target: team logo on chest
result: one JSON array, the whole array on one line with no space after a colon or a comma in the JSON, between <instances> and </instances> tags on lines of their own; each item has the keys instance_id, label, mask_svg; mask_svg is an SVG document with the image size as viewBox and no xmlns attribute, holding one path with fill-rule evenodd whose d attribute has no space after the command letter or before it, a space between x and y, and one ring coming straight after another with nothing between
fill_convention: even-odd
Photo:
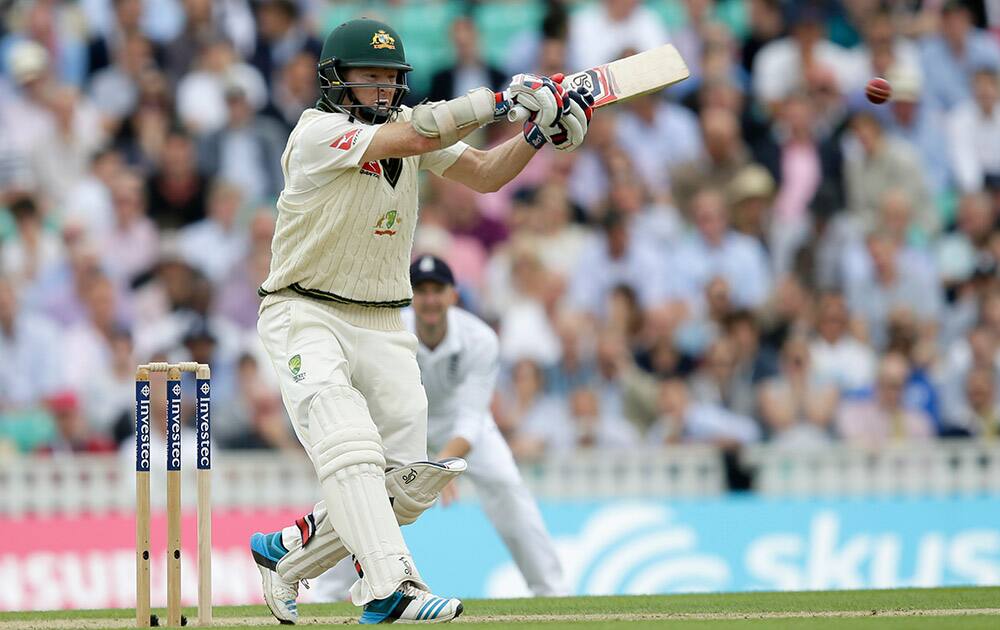
<instances>
[{"instance_id":1,"label":"team logo on chest","mask_svg":"<svg viewBox=\"0 0 1000 630\"><path fill-rule=\"evenodd\" d=\"M378 236L385 236L383 235L394 236L397 232L393 228L397 226L402 222L397 211L393 210L385 213L379 218L375 225L374 234Z\"/></svg>"}]
</instances>

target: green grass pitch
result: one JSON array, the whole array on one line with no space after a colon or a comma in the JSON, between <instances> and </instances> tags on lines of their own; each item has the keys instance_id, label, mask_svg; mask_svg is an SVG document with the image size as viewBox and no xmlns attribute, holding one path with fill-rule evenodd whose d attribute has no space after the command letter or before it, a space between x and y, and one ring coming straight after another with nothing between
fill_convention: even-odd
<instances>
[{"instance_id":1,"label":"green grass pitch","mask_svg":"<svg viewBox=\"0 0 1000 630\"><path fill-rule=\"evenodd\" d=\"M578 597L551 599L466 600L466 612L457 622L490 629L506 628L552 630L575 628L678 628L682 630L703 630L749 628L776 628L799 630L844 628L889 629L931 628L936 629L1000 629L1000 587L923 589L778 593L758 593L613 597ZM0 630L91 630L132 627L134 618L131 610L0 613ZM314 628L337 628L355 622L359 611L349 604L303 604L299 626ZM214 628L227 630L250 627L279 627L263 606L217 607ZM197 611L188 608L184 613L193 620Z\"/></svg>"}]
</instances>

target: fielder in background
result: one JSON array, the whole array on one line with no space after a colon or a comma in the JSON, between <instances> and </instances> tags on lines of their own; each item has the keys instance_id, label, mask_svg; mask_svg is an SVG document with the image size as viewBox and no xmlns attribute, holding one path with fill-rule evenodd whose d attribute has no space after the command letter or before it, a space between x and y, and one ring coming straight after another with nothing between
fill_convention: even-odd
<instances>
[{"instance_id":1,"label":"fielder in background","mask_svg":"<svg viewBox=\"0 0 1000 630\"><path fill-rule=\"evenodd\" d=\"M402 312L406 326L418 339L417 359L428 401L428 450L437 461L455 457L464 458L468 465L465 475L474 485L480 504L510 552L531 591L537 596L561 596L567 594L561 566L539 511L520 475L509 447L496 426L490 407L499 369L498 340L493 330L472 314L456 306L458 299L452 271L445 262L433 256L421 256L409 268L414 297L412 307ZM327 601L343 600L354 574L350 562L344 562L321 581L319 597ZM442 493L446 498L452 491L453 483Z\"/></svg>"},{"instance_id":2,"label":"fielder in background","mask_svg":"<svg viewBox=\"0 0 1000 630\"><path fill-rule=\"evenodd\" d=\"M251 551L261 573L265 603L281 623L296 623L299 581L318 576L352 553L363 576L350 588L353 603L364 607L360 623L451 621L463 611L460 600L434 596L421 576L398 527L413 522L467 465L459 458L427 463L427 400L420 380L416 338L406 330L400 313L412 299L409 271L413 235L417 220L418 172L426 169L482 192L495 191L515 177L544 143L562 150L573 150L584 141L594 100L587 92L564 89L561 78L518 74L501 94L479 87L456 99L403 107L408 65L401 37L388 25L368 18L340 24L325 40L318 69L321 96L315 108L305 110L290 136L281 161L285 186L279 198L270 272L262 287L258 333L277 373L283 400L296 433L317 470L323 498L310 513L284 529L251 537ZM520 134L485 152L468 146L461 139L481 127L504 117L517 105L531 113Z\"/></svg>"}]
</instances>

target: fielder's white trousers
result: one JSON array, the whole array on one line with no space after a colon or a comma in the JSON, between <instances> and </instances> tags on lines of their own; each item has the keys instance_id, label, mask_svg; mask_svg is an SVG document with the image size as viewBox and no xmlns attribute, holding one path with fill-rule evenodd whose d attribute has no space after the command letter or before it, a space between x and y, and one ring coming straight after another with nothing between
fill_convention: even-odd
<instances>
[{"instance_id":1,"label":"fielder's white trousers","mask_svg":"<svg viewBox=\"0 0 1000 630\"><path fill-rule=\"evenodd\" d=\"M367 431L373 424L381 440L386 467L426 460L426 416L427 404L416 359L417 339L403 327L398 310L331 305L304 297L272 298L266 300L259 317L257 329L278 377L282 397L295 432L318 471L322 465L314 448L331 432L342 429L346 423ZM291 580L317 576L351 553L361 557L370 550L348 548L333 529L323 501L315 506L316 526L307 545L303 545L299 528L292 526L284 531L283 540L290 553L277 565L283 578ZM354 538L364 539L372 529L382 532L370 544L377 548L382 541L391 540L391 555L409 557L390 506L383 486L364 486L382 494L359 503L379 508L361 511L366 515L374 514L377 521L361 529ZM354 413L336 419L336 424L323 415L322 397L332 390L343 391L348 388L359 394L362 402L351 392ZM389 575L388 581L412 579L423 584L414 566L399 562L400 575ZM364 603L385 590L384 585L363 588L355 603ZM345 506L334 506L340 516ZM366 583L374 578L366 573Z\"/></svg>"}]
</instances>

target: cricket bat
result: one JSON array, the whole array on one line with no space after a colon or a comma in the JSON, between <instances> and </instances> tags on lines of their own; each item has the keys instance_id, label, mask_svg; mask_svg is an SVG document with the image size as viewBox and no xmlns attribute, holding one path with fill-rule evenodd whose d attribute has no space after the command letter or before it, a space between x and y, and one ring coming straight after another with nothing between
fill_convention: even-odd
<instances>
[{"instance_id":1,"label":"cricket bat","mask_svg":"<svg viewBox=\"0 0 1000 630\"><path fill-rule=\"evenodd\" d=\"M573 88L586 87L595 98L594 107L598 108L662 89L687 78L690 73L682 57L673 45L667 44L655 48L566 76L564 84ZM516 106L508 113L508 119L512 122L524 121L530 116L530 112L522 106Z\"/></svg>"}]
</instances>

